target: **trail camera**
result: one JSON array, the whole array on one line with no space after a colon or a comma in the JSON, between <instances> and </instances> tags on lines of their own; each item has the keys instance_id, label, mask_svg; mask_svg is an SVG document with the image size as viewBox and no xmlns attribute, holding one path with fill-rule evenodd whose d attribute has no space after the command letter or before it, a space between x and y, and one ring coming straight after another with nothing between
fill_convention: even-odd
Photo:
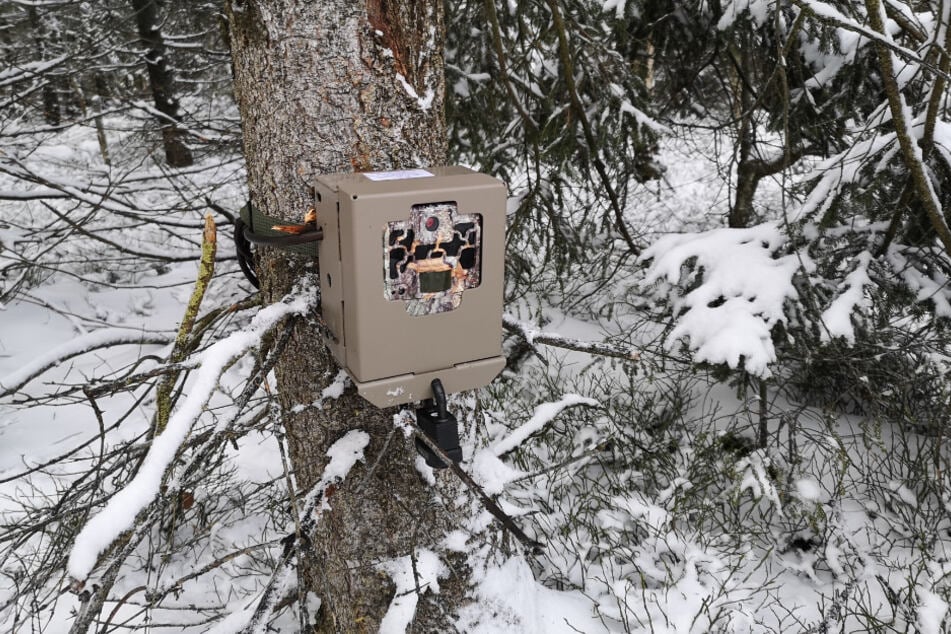
<instances>
[{"instance_id":1,"label":"trail camera","mask_svg":"<svg viewBox=\"0 0 951 634\"><path fill-rule=\"evenodd\" d=\"M499 180L461 167L442 167L388 172L322 175L317 182L317 217L324 239L319 243L322 313L329 330L327 344L342 367L346 368L361 395L379 408L432 398L431 382L438 377L448 393L486 386L505 366L501 350L504 240L506 188Z\"/></svg>"}]
</instances>

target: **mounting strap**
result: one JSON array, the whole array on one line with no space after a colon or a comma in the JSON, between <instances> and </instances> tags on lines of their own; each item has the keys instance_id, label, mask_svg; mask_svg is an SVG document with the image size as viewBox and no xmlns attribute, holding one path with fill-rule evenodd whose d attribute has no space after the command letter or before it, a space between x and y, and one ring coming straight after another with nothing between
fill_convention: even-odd
<instances>
[{"instance_id":1,"label":"mounting strap","mask_svg":"<svg viewBox=\"0 0 951 634\"><path fill-rule=\"evenodd\" d=\"M241 208L239 218L234 220L234 238L238 263L247 280L256 288L261 287L254 268L254 259L251 250L251 244L269 246L289 251L297 254L314 257L318 255L317 244L323 237L323 231L313 220L302 225L293 225L289 227L292 231L281 231L272 228L276 226L287 227L284 220L263 214L249 202Z\"/></svg>"},{"instance_id":2,"label":"mounting strap","mask_svg":"<svg viewBox=\"0 0 951 634\"><path fill-rule=\"evenodd\" d=\"M287 226L287 221L282 219L265 215L249 202L240 211L240 219L244 226L240 228L245 238L252 244L272 246L303 255L317 256L317 242L323 238L322 229L312 222L297 226L299 233L291 233L273 229L274 226Z\"/></svg>"}]
</instances>

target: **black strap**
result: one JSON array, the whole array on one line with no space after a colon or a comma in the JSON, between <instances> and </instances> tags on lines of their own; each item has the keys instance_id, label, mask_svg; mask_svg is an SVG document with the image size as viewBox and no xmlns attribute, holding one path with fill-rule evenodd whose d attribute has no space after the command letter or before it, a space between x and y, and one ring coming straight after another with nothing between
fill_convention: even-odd
<instances>
[{"instance_id":1,"label":"black strap","mask_svg":"<svg viewBox=\"0 0 951 634\"><path fill-rule=\"evenodd\" d=\"M214 207L231 217L234 223L234 238L237 257L240 268L247 279L256 289L261 287L255 272L253 254L251 248L252 244L271 246L302 255L317 257L317 242L323 238L322 229L314 225L305 229L302 233L294 234L275 230L270 227L283 224L284 220L268 216L257 210L249 201L241 210L237 219L218 207Z\"/></svg>"},{"instance_id":2,"label":"black strap","mask_svg":"<svg viewBox=\"0 0 951 634\"><path fill-rule=\"evenodd\" d=\"M242 272L246 278L255 288L260 289L260 284L255 272L253 256L251 249L251 244L245 236L246 225L240 216L234 223L234 239L238 263Z\"/></svg>"},{"instance_id":3,"label":"black strap","mask_svg":"<svg viewBox=\"0 0 951 634\"><path fill-rule=\"evenodd\" d=\"M303 255L317 256L317 242L323 238L322 230L317 227L300 234L292 234L271 229L276 225L285 225L287 221L266 215L261 212L249 202L240 211L240 217L244 224L244 236L249 243L271 246Z\"/></svg>"}]
</instances>

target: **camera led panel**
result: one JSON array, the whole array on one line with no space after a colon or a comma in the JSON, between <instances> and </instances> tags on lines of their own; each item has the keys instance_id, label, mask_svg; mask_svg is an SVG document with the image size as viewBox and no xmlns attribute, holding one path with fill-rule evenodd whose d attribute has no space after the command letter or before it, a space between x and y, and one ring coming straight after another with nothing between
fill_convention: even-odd
<instances>
[{"instance_id":1,"label":"camera led panel","mask_svg":"<svg viewBox=\"0 0 951 634\"><path fill-rule=\"evenodd\" d=\"M383 236L383 260L384 296L388 301L404 302L407 313L416 316L430 315L455 310L461 304L465 290L479 287L481 280L482 233L482 214L459 214L456 202L413 205L410 219L386 223Z\"/></svg>"}]
</instances>

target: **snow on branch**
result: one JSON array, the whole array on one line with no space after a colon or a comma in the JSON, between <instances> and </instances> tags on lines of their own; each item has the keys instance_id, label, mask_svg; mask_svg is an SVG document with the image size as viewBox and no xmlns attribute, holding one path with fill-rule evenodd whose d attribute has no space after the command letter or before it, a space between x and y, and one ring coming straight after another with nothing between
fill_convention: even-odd
<instances>
[{"instance_id":1,"label":"snow on branch","mask_svg":"<svg viewBox=\"0 0 951 634\"><path fill-rule=\"evenodd\" d=\"M0 378L0 397L11 395L18 391L30 381L51 368L69 359L97 349L120 345L140 345L151 344L164 345L172 342L172 335L163 333L149 333L117 328L104 328L75 338L50 350L10 373Z\"/></svg>"},{"instance_id":2,"label":"snow on branch","mask_svg":"<svg viewBox=\"0 0 951 634\"><path fill-rule=\"evenodd\" d=\"M872 256L868 251L864 251L858 255L856 267L844 280L842 286L847 288L822 312L822 321L825 327L821 335L822 341L827 342L836 337L844 337L849 344L855 343L855 337L852 321L852 316L856 311L869 306L871 302L865 294L864 289L873 285L868 273L868 269Z\"/></svg>"},{"instance_id":3,"label":"snow on branch","mask_svg":"<svg viewBox=\"0 0 951 634\"><path fill-rule=\"evenodd\" d=\"M0 70L0 88L2 88L23 80L35 78L52 69L68 59L69 56L64 54L52 59L43 61L38 61L11 67Z\"/></svg>"},{"instance_id":4,"label":"snow on branch","mask_svg":"<svg viewBox=\"0 0 951 634\"><path fill-rule=\"evenodd\" d=\"M927 275L921 272L905 254L902 247L893 246L888 249L886 256L889 263L901 279L915 295L918 302L932 302L934 306L934 312L938 317L951 318L951 278L946 275L937 267Z\"/></svg>"},{"instance_id":5,"label":"snow on branch","mask_svg":"<svg viewBox=\"0 0 951 634\"><path fill-rule=\"evenodd\" d=\"M531 346L541 344L590 354L598 356L606 356L635 361L639 359L640 353L631 347L620 344L613 344L601 342L588 342L536 329L510 315L503 315L503 327L507 330L522 337Z\"/></svg>"},{"instance_id":6,"label":"snow on branch","mask_svg":"<svg viewBox=\"0 0 951 634\"><path fill-rule=\"evenodd\" d=\"M225 369L235 360L260 343L263 336L284 317L303 314L312 309L315 294L306 290L260 310L247 330L236 332L197 355L199 367L194 380L181 407L172 414L164 431L155 437L135 477L121 490L112 497L101 511L89 520L79 533L71 550L67 566L68 574L77 581L85 580L95 566L99 554L105 550L124 532L132 528L137 514L151 503L159 493L164 478L181 445L200 416Z\"/></svg>"},{"instance_id":7,"label":"snow on branch","mask_svg":"<svg viewBox=\"0 0 951 634\"><path fill-rule=\"evenodd\" d=\"M365 459L364 451L370 440L369 434L361 430L350 430L327 450L326 455L331 459L324 469L320 480L305 497L300 516L302 520L301 532L309 533L322 512L330 508L326 500L326 492L328 488L343 481L357 462ZM294 570L290 565L294 549L285 549L280 561L258 599L241 610L232 613L210 630L208 634L263 634L267 628L270 618L294 577ZM296 529L291 529L291 534L296 536Z\"/></svg>"},{"instance_id":8,"label":"snow on branch","mask_svg":"<svg viewBox=\"0 0 951 634\"><path fill-rule=\"evenodd\" d=\"M473 458L472 467L475 478L484 491L491 496L502 492L506 484L519 478L524 474L510 467L500 460L501 456L514 450L533 434L541 430L566 408L578 405L597 407L601 404L593 399L576 394L566 394L556 402L543 403L537 406L531 418L508 435L491 446L476 453Z\"/></svg>"},{"instance_id":9,"label":"snow on branch","mask_svg":"<svg viewBox=\"0 0 951 634\"><path fill-rule=\"evenodd\" d=\"M796 254L780 256L776 253L787 242L776 223L766 223L752 228L740 229L723 228L706 232L668 235L655 242L639 259L651 263L642 287L659 299L670 303L675 323L665 342L667 348L672 349L679 340L688 340L696 362L724 363L733 368L743 367L752 374L764 378L772 375L768 365L777 358L770 334L774 326L785 321L784 305L787 300L796 300L798 295L792 283L793 277L803 264Z\"/></svg>"},{"instance_id":10,"label":"snow on branch","mask_svg":"<svg viewBox=\"0 0 951 634\"><path fill-rule=\"evenodd\" d=\"M414 618L420 595L427 591L438 594L440 589L438 579L448 575L448 569L435 552L427 549L422 549L414 554L383 562L376 567L388 575L395 584L395 594L385 615L380 624L379 634L404 634Z\"/></svg>"},{"instance_id":11,"label":"snow on branch","mask_svg":"<svg viewBox=\"0 0 951 634\"><path fill-rule=\"evenodd\" d=\"M763 0L729 0L722 9L722 14L717 25L717 29L721 30L725 30L731 27L740 15L748 12L750 16L755 22L760 27L768 21L770 12L776 10L771 6L771 2Z\"/></svg>"},{"instance_id":12,"label":"snow on branch","mask_svg":"<svg viewBox=\"0 0 951 634\"><path fill-rule=\"evenodd\" d=\"M818 179L803 203L790 217L790 221L795 222L816 215L824 214L835 201L836 195L843 187L856 182L862 177L862 171L874 156L884 154L886 158L879 161L876 171L882 171L889 163L890 158L899 150L894 132L877 134L868 139L855 142L843 151L821 162L806 176L804 180Z\"/></svg>"},{"instance_id":13,"label":"snow on branch","mask_svg":"<svg viewBox=\"0 0 951 634\"><path fill-rule=\"evenodd\" d=\"M923 66L940 73L941 70L921 57L919 53L906 47L897 44L888 36L864 25L843 14L829 3L816 0L793 0L794 4L806 11L818 21L845 29L886 47L903 58L912 63Z\"/></svg>"},{"instance_id":14,"label":"snow on branch","mask_svg":"<svg viewBox=\"0 0 951 634\"><path fill-rule=\"evenodd\" d=\"M543 428L565 409L577 405L585 405L595 407L600 406L599 402L593 399L576 394L566 394L560 400L541 404L536 407L533 415L530 419L507 436L492 446L491 451L496 456L501 456L515 449L530 436Z\"/></svg>"}]
</instances>

